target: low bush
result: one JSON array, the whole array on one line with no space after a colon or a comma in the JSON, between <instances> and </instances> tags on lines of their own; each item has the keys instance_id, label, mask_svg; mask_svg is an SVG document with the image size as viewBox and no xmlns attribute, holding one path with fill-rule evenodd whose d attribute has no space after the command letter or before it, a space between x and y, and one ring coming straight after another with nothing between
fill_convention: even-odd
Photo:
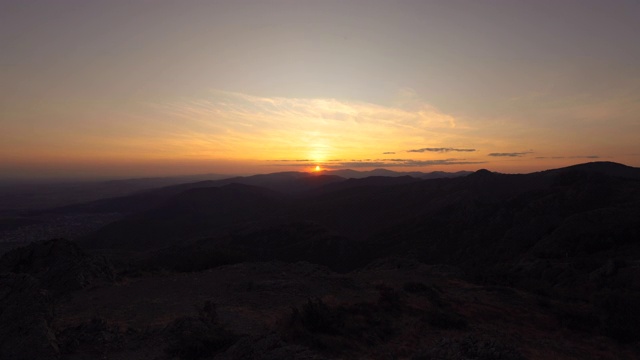
<instances>
[{"instance_id":1,"label":"low bush","mask_svg":"<svg viewBox=\"0 0 640 360\"><path fill-rule=\"evenodd\" d=\"M432 287L419 282L408 282L403 285L403 290L406 292L427 297L432 304L438 307L442 307L446 306L446 304L440 295L440 293Z\"/></svg>"},{"instance_id":2,"label":"low bush","mask_svg":"<svg viewBox=\"0 0 640 360\"><path fill-rule=\"evenodd\" d=\"M225 350L237 340L237 336L225 329L217 320L217 315L214 304L208 301L199 312L199 317L186 317L178 319L171 323L166 329L168 346L167 345L166 352L181 359L199 359L212 356L217 353Z\"/></svg>"},{"instance_id":3,"label":"low bush","mask_svg":"<svg viewBox=\"0 0 640 360\"><path fill-rule=\"evenodd\" d=\"M608 291L597 294L594 298L594 310L600 322L601 329L605 335L624 343L634 342L640 340L640 294L636 292L618 290L616 291Z\"/></svg>"},{"instance_id":4,"label":"low bush","mask_svg":"<svg viewBox=\"0 0 640 360\"><path fill-rule=\"evenodd\" d=\"M441 338L434 346L420 350L411 357L412 360L508 360L524 360L525 358L515 347L508 345L497 339L481 337L481 338L470 335L460 339Z\"/></svg>"},{"instance_id":5,"label":"low bush","mask_svg":"<svg viewBox=\"0 0 640 360\"><path fill-rule=\"evenodd\" d=\"M402 304L401 300L400 293L394 289L385 285L379 285L375 288L379 291L378 305L383 308L387 310L399 310Z\"/></svg>"},{"instance_id":6,"label":"low bush","mask_svg":"<svg viewBox=\"0 0 640 360\"><path fill-rule=\"evenodd\" d=\"M447 311L439 309L435 310L428 311L424 318L428 324L432 326L437 328L444 329L461 330L467 328L468 324L467 320L463 316L452 311Z\"/></svg>"},{"instance_id":7,"label":"low bush","mask_svg":"<svg viewBox=\"0 0 640 360\"><path fill-rule=\"evenodd\" d=\"M361 303L344 306L329 306L319 299L310 299L300 309L294 308L289 318L285 332L293 340L318 349L328 351L335 351L342 348L357 346L371 346L388 340L395 334L392 324L392 314L381 304Z\"/></svg>"}]
</instances>

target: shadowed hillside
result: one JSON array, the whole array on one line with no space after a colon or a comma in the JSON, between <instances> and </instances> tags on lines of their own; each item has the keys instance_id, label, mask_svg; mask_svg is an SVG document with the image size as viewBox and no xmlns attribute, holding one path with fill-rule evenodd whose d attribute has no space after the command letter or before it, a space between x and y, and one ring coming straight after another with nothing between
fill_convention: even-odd
<instances>
[{"instance_id":1,"label":"shadowed hillside","mask_svg":"<svg viewBox=\"0 0 640 360\"><path fill-rule=\"evenodd\" d=\"M4 282L17 289L6 305L18 308L23 296L32 297L16 315L37 309L40 313L23 321L42 323L28 338L44 345L33 350L45 356L74 359L112 352L127 360L151 353L156 359L341 359L345 358L402 359L606 359L633 358L640 354L640 221L640 170L613 163L590 163L530 174L511 175L480 170L463 177L424 179L408 176L341 179L332 176L283 173L215 182L192 183L75 207L101 211L145 199L149 202L132 207L120 218L77 242L85 249L61 240L36 244L6 253L0 260ZM0 345L13 354L24 350L24 346L7 341ZM39 289L47 289L51 297L33 297ZM52 315L45 311L54 303L59 311ZM26 286L18 289L15 282L24 277ZM5 325L0 332L12 334L11 325Z\"/></svg>"}]
</instances>

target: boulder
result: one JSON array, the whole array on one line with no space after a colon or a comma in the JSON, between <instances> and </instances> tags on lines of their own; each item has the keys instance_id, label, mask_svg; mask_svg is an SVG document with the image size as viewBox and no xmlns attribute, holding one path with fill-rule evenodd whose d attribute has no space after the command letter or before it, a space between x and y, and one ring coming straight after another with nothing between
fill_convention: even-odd
<instances>
[{"instance_id":1,"label":"boulder","mask_svg":"<svg viewBox=\"0 0 640 360\"><path fill-rule=\"evenodd\" d=\"M59 350L55 335L51 327L54 315L52 300L47 292L41 289L40 283L32 276L25 274L1 273L0 278L0 358L18 360L25 359L38 359L45 360L58 358Z\"/></svg>"},{"instance_id":2,"label":"boulder","mask_svg":"<svg viewBox=\"0 0 640 360\"><path fill-rule=\"evenodd\" d=\"M9 251L0 258L0 272L22 273L31 275L40 281L41 286L49 291L55 296L90 286L102 282L112 282L115 277L112 269L106 259L89 255L73 242L63 239L55 239L46 241L30 243L30 245Z\"/></svg>"}]
</instances>

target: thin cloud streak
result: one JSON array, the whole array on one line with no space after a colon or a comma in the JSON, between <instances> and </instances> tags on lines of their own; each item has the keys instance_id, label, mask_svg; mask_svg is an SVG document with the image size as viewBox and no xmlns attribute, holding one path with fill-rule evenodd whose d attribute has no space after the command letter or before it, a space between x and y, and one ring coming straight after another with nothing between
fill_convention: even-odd
<instances>
[{"instance_id":1,"label":"thin cloud streak","mask_svg":"<svg viewBox=\"0 0 640 360\"><path fill-rule=\"evenodd\" d=\"M293 155L298 155L320 162L334 156L351 156L377 152L381 146L397 146L402 142L409 143L423 141L424 137L438 138L456 132L456 121L452 116L443 113L428 104L423 104L417 109L410 110L397 107L382 106L370 103L329 99L315 99L272 97L262 97L223 91L212 91L210 99L191 100L165 105L156 105L156 110L171 123L170 127L176 136L183 132L199 132L212 142L217 143L220 155L227 158L249 158L265 160Z\"/></svg>"},{"instance_id":2,"label":"thin cloud streak","mask_svg":"<svg viewBox=\"0 0 640 360\"><path fill-rule=\"evenodd\" d=\"M446 165L469 165L487 163L483 161L473 161L465 159L452 159L430 160L398 159L353 159L349 161L330 161L322 163L324 167L335 169L354 168L387 167L420 167ZM282 164L274 164L277 165L281 165L306 167L310 166L308 162L296 162L296 160L278 160L275 162L282 162Z\"/></svg>"},{"instance_id":3,"label":"thin cloud streak","mask_svg":"<svg viewBox=\"0 0 640 360\"><path fill-rule=\"evenodd\" d=\"M535 159L597 159L601 158L601 156L595 155L587 155L585 156L562 156L542 157L535 157Z\"/></svg>"},{"instance_id":4,"label":"thin cloud streak","mask_svg":"<svg viewBox=\"0 0 640 360\"><path fill-rule=\"evenodd\" d=\"M460 160L452 159L447 159L443 160L408 160L389 162L346 162L340 163L340 167L370 167L374 166L379 167L422 167L426 166L449 165L461 165L480 164L485 162L477 161Z\"/></svg>"},{"instance_id":5,"label":"thin cloud streak","mask_svg":"<svg viewBox=\"0 0 640 360\"><path fill-rule=\"evenodd\" d=\"M489 153L488 156L497 157L520 157L525 156L529 154L534 153L530 151L526 152L517 152L497 153Z\"/></svg>"},{"instance_id":6,"label":"thin cloud streak","mask_svg":"<svg viewBox=\"0 0 640 360\"><path fill-rule=\"evenodd\" d=\"M475 152L476 150L477 149L463 148L444 148L440 147L442 148L426 148L416 149L406 150L406 152L413 153L434 152L446 153L449 152Z\"/></svg>"}]
</instances>

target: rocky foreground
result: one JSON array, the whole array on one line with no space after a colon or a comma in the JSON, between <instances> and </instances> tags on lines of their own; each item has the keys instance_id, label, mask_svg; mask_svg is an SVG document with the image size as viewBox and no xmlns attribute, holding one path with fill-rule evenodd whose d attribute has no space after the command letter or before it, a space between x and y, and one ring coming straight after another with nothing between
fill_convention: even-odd
<instances>
[{"instance_id":1,"label":"rocky foreground","mask_svg":"<svg viewBox=\"0 0 640 360\"><path fill-rule=\"evenodd\" d=\"M383 259L351 272L340 274L321 266L303 262L293 263L269 262L235 264L196 272L128 272L112 267L103 258L89 255L72 243L63 239L34 244L5 254L0 260L0 353L3 359L365 359L634 359L640 352L636 335L638 314L623 305L628 300L611 296L600 301L586 302L528 292L502 286L485 286L469 283L457 268L445 266L431 266L403 258Z\"/></svg>"}]
</instances>

